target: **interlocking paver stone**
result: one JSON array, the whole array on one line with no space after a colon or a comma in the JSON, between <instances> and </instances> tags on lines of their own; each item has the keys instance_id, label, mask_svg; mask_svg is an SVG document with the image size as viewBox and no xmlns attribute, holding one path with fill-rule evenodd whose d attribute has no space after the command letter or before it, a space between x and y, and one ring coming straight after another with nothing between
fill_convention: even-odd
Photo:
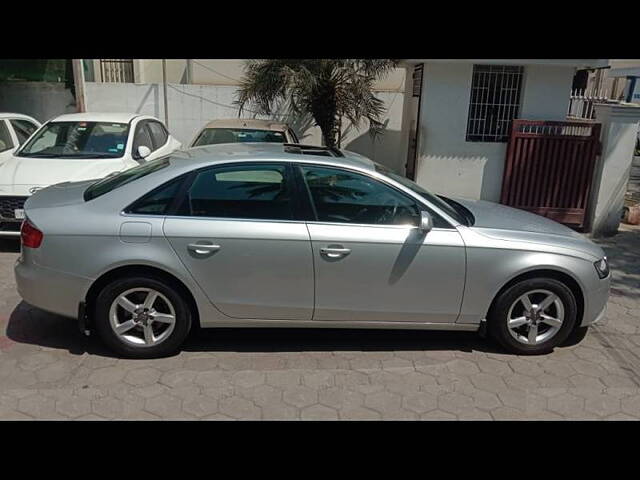
<instances>
[{"instance_id":1,"label":"interlocking paver stone","mask_svg":"<svg viewBox=\"0 0 640 480\"><path fill-rule=\"evenodd\" d=\"M251 331L197 336L179 355L153 360L116 359L94 336L87 338L78 335L73 322L22 304L15 290L12 270L17 254L14 249L0 249L0 355L0 419L208 419L223 420L246 419L339 419L362 420L391 419L608 419L640 419L640 228L623 227L618 235L599 241L611 259L613 286L607 312L608 323L593 327L581 343L562 347L545 356L513 356L470 333L357 331L307 331L291 334L279 329L272 335L255 334Z\"/></svg>"}]
</instances>

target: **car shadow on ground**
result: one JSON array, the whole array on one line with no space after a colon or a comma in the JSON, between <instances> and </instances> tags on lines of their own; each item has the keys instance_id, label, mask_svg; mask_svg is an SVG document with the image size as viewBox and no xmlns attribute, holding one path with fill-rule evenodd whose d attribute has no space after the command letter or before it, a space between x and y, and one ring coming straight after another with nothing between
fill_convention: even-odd
<instances>
[{"instance_id":1,"label":"car shadow on ground","mask_svg":"<svg viewBox=\"0 0 640 480\"><path fill-rule=\"evenodd\" d=\"M361 329L241 328L221 328L217 329L194 329L183 345L182 352L252 352L257 353L288 352L373 351L450 351L500 353L505 353L491 341L482 338L475 332ZM21 302L13 311L8 321L6 335L12 342L65 350L74 355L88 354L110 357L116 356L94 335L87 337L80 333L76 321L46 312Z\"/></svg>"}]
</instances>

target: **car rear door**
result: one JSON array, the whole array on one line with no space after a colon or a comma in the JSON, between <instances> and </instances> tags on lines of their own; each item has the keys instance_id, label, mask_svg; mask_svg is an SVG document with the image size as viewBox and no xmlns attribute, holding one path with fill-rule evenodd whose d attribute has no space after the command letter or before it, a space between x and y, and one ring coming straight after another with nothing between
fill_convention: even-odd
<instances>
[{"instance_id":1,"label":"car rear door","mask_svg":"<svg viewBox=\"0 0 640 480\"><path fill-rule=\"evenodd\" d=\"M421 210L425 208L408 195L370 176L339 168L320 166L300 165L299 172L309 194L315 219L308 222L314 258L315 276L315 307L314 320L327 321L450 323L455 323L460 311L465 278L465 247L458 231L433 212L435 227L426 234L417 228Z\"/></svg>"},{"instance_id":2,"label":"car rear door","mask_svg":"<svg viewBox=\"0 0 640 480\"><path fill-rule=\"evenodd\" d=\"M313 262L309 234L304 221L297 218L296 201L291 175L292 167L284 163L238 163L206 168L193 174L183 198L173 214L166 217L164 224L164 233L174 250L216 308L229 317L245 319L311 320L313 308Z\"/></svg>"}]
</instances>

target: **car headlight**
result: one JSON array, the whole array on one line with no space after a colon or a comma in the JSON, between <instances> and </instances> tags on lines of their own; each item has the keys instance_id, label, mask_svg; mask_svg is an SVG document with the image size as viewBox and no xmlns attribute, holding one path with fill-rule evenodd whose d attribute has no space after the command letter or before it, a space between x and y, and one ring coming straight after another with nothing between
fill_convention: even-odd
<instances>
[{"instance_id":1,"label":"car headlight","mask_svg":"<svg viewBox=\"0 0 640 480\"><path fill-rule=\"evenodd\" d=\"M610 271L607 259L607 258L606 256L599 260L593 263L600 279L604 279L608 276Z\"/></svg>"}]
</instances>

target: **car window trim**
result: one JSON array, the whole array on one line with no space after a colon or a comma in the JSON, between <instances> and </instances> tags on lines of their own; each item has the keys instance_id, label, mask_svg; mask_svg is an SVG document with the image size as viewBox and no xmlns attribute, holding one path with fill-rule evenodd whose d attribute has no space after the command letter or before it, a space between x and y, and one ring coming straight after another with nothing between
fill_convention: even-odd
<instances>
[{"instance_id":1,"label":"car window trim","mask_svg":"<svg viewBox=\"0 0 640 480\"><path fill-rule=\"evenodd\" d=\"M302 163L294 162L299 174L299 176L305 187L305 195L312 206L312 210L315 218L309 218L306 222L315 224L348 225L382 227L389 227L418 228L414 226L372 224L358 224L347 222L327 222L318 220L312 197L305 180L302 171L302 167L307 166L340 170L364 176L374 181L381 183L414 202L419 207L420 211L426 211L433 216L437 216L446 223L450 227L434 227L433 230L457 230L448 219L418 199L408 194L397 187L381 179L376 176L370 175L363 171L346 167L317 163L308 162Z\"/></svg>"}]
</instances>

